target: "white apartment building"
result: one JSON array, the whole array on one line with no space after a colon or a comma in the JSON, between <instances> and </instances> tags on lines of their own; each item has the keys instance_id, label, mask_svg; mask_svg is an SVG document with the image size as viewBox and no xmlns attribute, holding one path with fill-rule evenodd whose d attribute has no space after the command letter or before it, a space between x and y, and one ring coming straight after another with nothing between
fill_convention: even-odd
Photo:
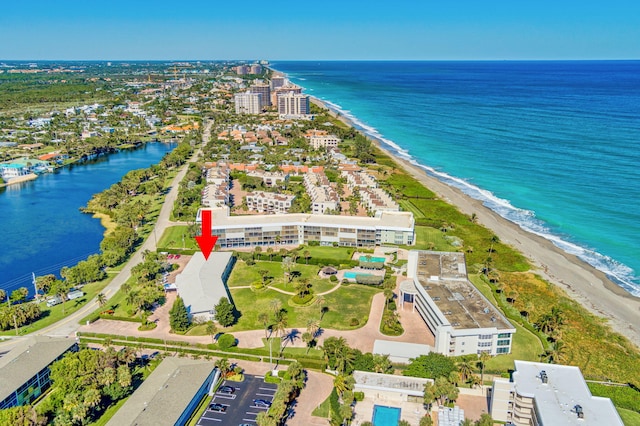
<instances>
[{"instance_id":1,"label":"white apartment building","mask_svg":"<svg viewBox=\"0 0 640 426\"><path fill-rule=\"evenodd\" d=\"M513 335L516 330L510 322L468 281L464 253L454 252L410 251L407 268L407 280L401 284L401 306L403 310L405 302L411 302L435 337L434 351L449 356L487 353L494 355L510 353Z\"/></svg>"},{"instance_id":2,"label":"white apartment building","mask_svg":"<svg viewBox=\"0 0 640 426\"><path fill-rule=\"evenodd\" d=\"M399 211L400 209L398 204L392 199L390 195L380 188L365 187L361 187L359 191L360 197L363 205L370 211L376 212L381 211Z\"/></svg>"},{"instance_id":3,"label":"white apartment building","mask_svg":"<svg viewBox=\"0 0 640 426\"><path fill-rule=\"evenodd\" d=\"M351 247L369 247L385 244L410 245L414 244L414 229L415 221L411 212L384 212L375 217L363 217L305 214L299 213L279 215L259 215L229 216L229 208L212 210L212 235L218 236L218 243L221 248L230 248L277 245L275 244L292 245L306 244L315 241L324 246L336 245ZM201 210L196 217L196 222L201 222Z\"/></svg>"},{"instance_id":4,"label":"white apartment building","mask_svg":"<svg viewBox=\"0 0 640 426\"><path fill-rule=\"evenodd\" d=\"M337 147L341 140L341 139L334 135L314 135L309 137L309 144L315 149L324 148L328 149L332 148Z\"/></svg>"},{"instance_id":5,"label":"white apartment building","mask_svg":"<svg viewBox=\"0 0 640 426\"><path fill-rule=\"evenodd\" d=\"M236 94L234 98L235 102L235 110L236 114L260 114L262 111L262 106L261 93L256 93L247 92Z\"/></svg>"},{"instance_id":6,"label":"white apartment building","mask_svg":"<svg viewBox=\"0 0 640 426\"><path fill-rule=\"evenodd\" d=\"M283 94L279 94L277 98L278 100L278 113L282 116L289 118L306 116L310 114L309 96L304 94L297 94L293 92L288 92Z\"/></svg>"},{"instance_id":7,"label":"white apartment building","mask_svg":"<svg viewBox=\"0 0 640 426\"><path fill-rule=\"evenodd\" d=\"M279 194L260 191L248 193L246 196L246 201L247 207L251 210L257 211L261 213L276 213L280 214L287 213L290 208L295 197L294 195Z\"/></svg>"},{"instance_id":8,"label":"white apartment building","mask_svg":"<svg viewBox=\"0 0 640 426\"><path fill-rule=\"evenodd\" d=\"M328 211L333 211L338 210L340 202L339 197L335 190L331 187L328 179L324 172L320 173L310 173L305 173L303 180L304 186L312 201L311 208L313 214L324 214Z\"/></svg>"},{"instance_id":9,"label":"white apartment building","mask_svg":"<svg viewBox=\"0 0 640 426\"><path fill-rule=\"evenodd\" d=\"M272 77L270 82L271 86L271 90L273 91L277 89L286 85L288 81L286 77L278 75L279 76L274 76Z\"/></svg>"},{"instance_id":10,"label":"white apartment building","mask_svg":"<svg viewBox=\"0 0 640 426\"><path fill-rule=\"evenodd\" d=\"M515 369L510 380L502 378L495 378L492 389L490 411L492 419L520 426L561 426L569 425L582 426L593 425L622 426L623 422L610 399L592 395L578 367L516 360L514 361Z\"/></svg>"},{"instance_id":11,"label":"white apartment building","mask_svg":"<svg viewBox=\"0 0 640 426\"><path fill-rule=\"evenodd\" d=\"M343 170L341 173L341 177L345 178L350 189L355 190L362 187L373 188L377 188L377 182L375 178L367 173L362 171Z\"/></svg>"}]
</instances>

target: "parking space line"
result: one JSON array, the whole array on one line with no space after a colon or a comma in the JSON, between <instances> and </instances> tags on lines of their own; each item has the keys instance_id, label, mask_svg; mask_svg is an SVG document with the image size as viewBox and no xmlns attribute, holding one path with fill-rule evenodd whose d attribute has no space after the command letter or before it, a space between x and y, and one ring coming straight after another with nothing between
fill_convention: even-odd
<instances>
[{"instance_id":1,"label":"parking space line","mask_svg":"<svg viewBox=\"0 0 640 426\"><path fill-rule=\"evenodd\" d=\"M222 419L212 418L207 417L203 416L202 415L201 419L211 420L213 421L222 422Z\"/></svg>"}]
</instances>

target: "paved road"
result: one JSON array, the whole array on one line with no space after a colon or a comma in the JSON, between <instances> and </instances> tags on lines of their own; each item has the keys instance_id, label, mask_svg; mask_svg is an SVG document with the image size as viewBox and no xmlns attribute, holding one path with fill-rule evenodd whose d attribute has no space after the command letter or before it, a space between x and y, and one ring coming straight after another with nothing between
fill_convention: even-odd
<instances>
[{"instance_id":1,"label":"paved road","mask_svg":"<svg viewBox=\"0 0 640 426\"><path fill-rule=\"evenodd\" d=\"M118 274L105 288L103 292L108 298L112 297L119 289L130 277L132 268L143 261L142 254L145 250L156 251L156 238L160 238L167 228L174 225L170 220L170 216L173 206L178 194L179 183L181 182L188 170L189 163L197 160L198 156L202 154L202 149L198 148L189 160L180 170L171 183L170 189L165 199L155 226L153 231L139 249L130 259ZM76 331L80 328L78 321L85 316L94 311L97 307L97 297L90 301L82 308L58 322L50 326L33 333L37 335L62 336L67 336L74 335ZM206 145L210 139L210 132L213 122L209 121L204 125L202 146Z\"/></svg>"}]
</instances>

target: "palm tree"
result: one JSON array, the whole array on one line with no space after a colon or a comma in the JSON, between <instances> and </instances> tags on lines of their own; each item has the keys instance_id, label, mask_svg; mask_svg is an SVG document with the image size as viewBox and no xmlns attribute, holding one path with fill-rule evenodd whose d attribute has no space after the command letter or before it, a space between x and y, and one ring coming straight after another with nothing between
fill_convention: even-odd
<instances>
[{"instance_id":1,"label":"palm tree","mask_svg":"<svg viewBox=\"0 0 640 426\"><path fill-rule=\"evenodd\" d=\"M268 332L269 319L269 315L265 312L261 312L258 316L258 321L259 321L263 324L265 331L265 338L268 337L267 331Z\"/></svg>"},{"instance_id":2,"label":"palm tree","mask_svg":"<svg viewBox=\"0 0 640 426\"><path fill-rule=\"evenodd\" d=\"M231 371L231 369L229 361L227 358L220 358L214 363L215 367L219 369L223 378Z\"/></svg>"},{"instance_id":3,"label":"palm tree","mask_svg":"<svg viewBox=\"0 0 640 426\"><path fill-rule=\"evenodd\" d=\"M0 289L0 302L4 301L7 297L7 294L5 290L4 289Z\"/></svg>"},{"instance_id":4,"label":"palm tree","mask_svg":"<svg viewBox=\"0 0 640 426\"><path fill-rule=\"evenodd\" d=\"M97 296L97 301L100 307L102 307L107 303L107 299L105 294L103 293L99 293Z\"/></svg>"},{"instance_id":5,"label":"palm tree","mask_svg":"<svg viewBox=\"0 0 640 426\"><path fill-rule=\"evenodd\" d=\"M307 322L307 332L309 332L315 340L315 338L320 328L320 321L316 319L309 319Z\"/></svg>"},{"instance_id":6,"label":"palm tree","mask_svg":"<svg viewBox=\"0 0 640 426\"><path fill-rule=\"evenodd\" d=\"M385 304L385 309L387 309L388 303L393 299L394 295L393 291L390 289L386 289L384 290Z\"/></svg>"},{"instance_id":7,"label":"palm tree","mask_svg":"<svg viewBox=\"0 0 640 426\"><path fill-rule=\"evenodd\" d=\"M306 249L303 253L303 257L305 258L306 262L307 265L308 263L309 258L311 258L311 255L309 251L307 250Z\"/></svg>"},{"instance_id":8,"label":"palm tree","mask_svg":"<svg viewBox=\"0 0 640 426\"><path fill-rule=\"evenodd\" d=\"M349 385L349 381L348 379L350 376L343 374L338 374L334 379L333 383L335 388L339 395L341 395L345 392L350 389Z\"/></svg>"},{"instance_id":9,"label":"palm tree","mask_svg":"<svg viewBox=\"0 0 640 426\"><path fill-rule=\"evenodd\" d=\"M261 246L256 246L254 249L254 255L259 257L260 259L260 255L262 251L262 250Z\"/></svg>"},{"instance_id":10,"label":"palm tree","mask_svg":"<svg viewBox=\"0 0 640 426\"><path fill-rule=\"evenodd\" d=\"M308 354L309 351L311 347L312 342L315 340L313 335L309 332L304 332L301 337L303 342L306 344L307 349L306 353Z\"/></svg>"},{"instance_id":11,"label":"palm tree","mask_svg":"<svg viewBox=\"0 0 640 426\"><path fill-rule=\"evenodd\" d=\"M214 341L218 331L217 327L213 321L209 321L207 324L205 332L212 337L212 344Z\"/></svg>"},{"instance_id":12,"label":"palm tree","mask_svg":"<svg viewBox=\"0 0 640 426\"><path fill-rule=\"evenodd\" d=\"M268 250L266 251L269 256L269 260L272 261L272 257L274 252L273 248L270 247L266 249Z\"/></svg>"},{"instance_id":13,"label":"palm tree","mask_svg":"<svg viewBox=\"0 0 640 426\"><path fill-rule=\"evenodd\" d=\"M467 361L463 361L459 363L458 364L458 370L461 376L462 381L465 382L467 381L469 377L473 374L473 366Z\"/></svg>"},{"instance_id":14,"label":"palm tree","mask_svg":"<svg viewBox=\"0 0 640 426\"><path fill-rule=\"evenodd\" d=\"M282 308L282 303L279 299L273 298L269 303L270 308L272 311L275 316Z\"/></svg>"},{"instance_id":15,"label":"palm tree","mask_svg":"<svg viewBox=\"0 0 640 426\"><path fill-rule=\"evenodd\" d=\"M288 324L288 316L285 310L282 309L276 313L275 318L275 322L272 328L276 335L282 337Z\"/></svg>"},{"instance_id":16,"label":"palm tree","mask_svg":"<svg viewBox=\"0 0 640 426\"><path fill-rule=\"evenodd\" d=\"M481 385L484 385L484 371L487 363L491 358L491 354L488 352L484 352L484 351L480 353L479 357L481 368Z\"/></svg>"}]
</instances>

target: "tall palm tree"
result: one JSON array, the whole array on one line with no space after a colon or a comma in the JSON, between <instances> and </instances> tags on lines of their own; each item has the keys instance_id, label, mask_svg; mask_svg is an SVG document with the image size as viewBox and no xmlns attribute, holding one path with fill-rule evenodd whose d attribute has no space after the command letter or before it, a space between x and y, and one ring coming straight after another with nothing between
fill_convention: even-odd
<instances>
[{"instance_id":1,"label":"tall palm tree","mask_svg":"<svg viewBox=\"0 0 640 426\"><path fill-rule=\"evenodd\" d=\"M261 312L258 316L258 321L259 321L263 324L265 331L265 338L268 337L268 331L269 319L269 315L265 312Z\"/></svg>"},{"instance_id":2,"label":"tall palm tree","mask_svg":"<svg viewBox=\"0 0 640 426\"><path fill-rule=\"evenodd\" d=\"M5 290L4 289L0 289L0 302L4 301L7 297L7 294Z\"/></svg>"},{"instance_id":3,"label":"tall palm tree","mask_svg":"<svg viewBox=\"0 0 640 426\"><path fill-rule=\"evenodd\" d=\"M266 251L269 256L269 260L272 261L272 257L274 252L273 248L269 247L268 247Z\"/></svg>"},{"instance_id":4,"label":"tall palm tree","mask_svg":"<svg viewBox=\"0 0 640 426\"><path fill-rule=\"evenodd\" d=\"M309 332L312 336L315 339L320 328L320 321L316 319L309 319L307 322L307 332Z\"/></svg>"},{"instance_id":5,"label":"tall palm tree","mask_svg":"<svg viewBox=\"0 0 640 426\"><path fill-rule=\"evenodd\" d=\"M462 381L465 382L470 378L473 373L473 366L467 361L462 361L458 363L457 367L459 372L461 376Z\"/></svg>"},{"instance_id":6,"label":"tall palm tree","mask_svg":"<svg viewBox=\"0 0 640 426\"><path fill-rule=\"evenodd\" d=\"M107 302L107 298L105 294L103 293L99 293L97 296L97 301L100 307L103 307Z\"/></svg>"},{"instance_id":7,"label":"tall palm tree","mask_svg":"<svg viewBox=\"0 0 640 426\"><path fill-rule=\"evenodd\" d=\"M487 362L491 359L491 354L487 352L481 352L479 356L480 363L481 369L481 386L485 385L484 384L484 373Z\"/></svg>"},{"instance_id":8,"label":"tall palm tree","mask_svg":"<svg viewBox=\"0 0 640 426\"><path fill-rule=\"evenodd\" d=\"M307 250L306 249L303 253L303 257L305 258L306 262L307 265L308 263L309 258L311 258L311 255L309 251Z\"/></svg>"},{"instance_id":9,"label":"tall palm tree","mask_svg":"<svg viewBox=\"0 0 640 426\"><path fill-rule=\"evenodd\" d=\"M269 302L269 306L274 315L276 315L282 308L282 302L278 299L274 298Z\"/></svg>"}]
</instances>

